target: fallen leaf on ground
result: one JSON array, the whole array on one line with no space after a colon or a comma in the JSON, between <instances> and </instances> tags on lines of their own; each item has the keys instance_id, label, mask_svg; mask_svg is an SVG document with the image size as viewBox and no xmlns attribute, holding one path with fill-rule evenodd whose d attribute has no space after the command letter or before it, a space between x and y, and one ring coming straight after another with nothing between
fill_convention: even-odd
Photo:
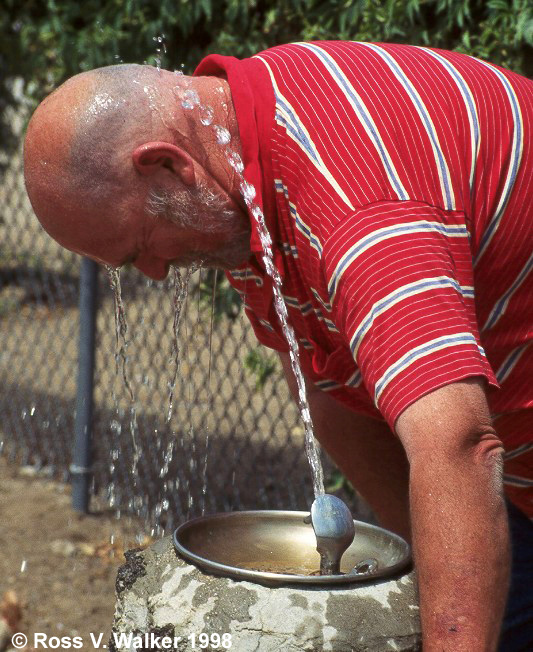
<instances>
[{"instance_id":1,"label":"fallen leaf on ground","mask_svg":"<svg viewBox=\"0 0 533 652\"><path fill-rule=\"evenodd\" d=\"M6 591L4 594L0 603L0 617L5 621L12 632L20 631L19 628L22 617L22 607L18 598L14 591Z\"/></svg>"}]
</instances>

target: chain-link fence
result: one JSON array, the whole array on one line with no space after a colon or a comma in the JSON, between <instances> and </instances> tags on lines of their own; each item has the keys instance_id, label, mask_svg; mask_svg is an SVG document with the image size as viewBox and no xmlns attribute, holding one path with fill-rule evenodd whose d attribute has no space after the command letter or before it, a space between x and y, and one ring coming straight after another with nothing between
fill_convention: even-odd
<instances>
[{"instance_id":1,"label":"chain-link fence","mask_svg":"<svg viewBox=\"0 0 533 652\"><path fill-rule=\"evenodd\" d=\"M181 323L179 365L172 416L168 422L169 390L174 368L173 343L173 279L155 284L130 268L121 273L123 300L129 325L126 366L135 398L132 402L115 365L114 299L105 271L100 269L93 430L94 443L93 490L106 498L114 508L134 511L167 528L179 520L206 512L255 508L305 509L310 505L312 493L309 468L304 454L303 430L274 353L261 348L268 364L278 364L275 372L260 382L258 375L242 364L259 346L242 312L235 317L213 312L207 291L207 270L194 273ZM33 214L24 190L21 154L14 155L0 186L0 321L1 334L0 373L2 377L0 439L4 454L17 463L50 467L56 475L67 478L71 457L75 410L79 312L77 307L80 259L59 247L43 232Z\"/></svg>"}]
</instances>

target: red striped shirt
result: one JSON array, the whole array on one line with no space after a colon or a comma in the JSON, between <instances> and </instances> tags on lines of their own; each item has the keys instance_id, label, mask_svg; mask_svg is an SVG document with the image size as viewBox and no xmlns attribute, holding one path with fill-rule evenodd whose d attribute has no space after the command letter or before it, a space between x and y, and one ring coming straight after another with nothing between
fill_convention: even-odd
<instances>
[{"instance_id":1,"label":"red striped shirt","mask_svg":"<svg viewBox=\"0 0 533 652\"><path fill-rule=\"evenodd\" d=\"M439 387L472 376L483 376L489 384L489 401L498 432L506 448L505 483L511 500L533 517L533 250L533 83L523 77L466 55L411 46L341 42L316 42L275 47L244 61L212 54L201 63L195 74L227 75L232 93L242 142L246 179L255 186L276 246L275 261L283 279L283 292L299 344L303 370L317 385L358 412L385 418L392 428L399 414L418 398ZM273 305L270 279L265 275L258 236L252 236L253 259L228 276L243 296L247 313L261 342L278 350L287 350Z\"/></svg>"}]
</instances>

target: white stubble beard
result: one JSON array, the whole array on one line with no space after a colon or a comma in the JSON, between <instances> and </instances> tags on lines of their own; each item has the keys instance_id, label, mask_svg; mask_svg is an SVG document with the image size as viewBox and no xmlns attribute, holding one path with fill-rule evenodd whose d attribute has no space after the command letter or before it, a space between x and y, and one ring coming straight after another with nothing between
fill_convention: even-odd
<instances>
[{"instance_id":1,"label":"white stubble beard","mask_svg":"<svg viewBox=\"0 0 533 652\"><path fill-rule=\"evenodd\" d=\"M187 266L195 263L203 266L220 267L227 269L232 269L243 264L250 255L250 227L243 215L237 210L228 206L228 200L212 191L203 180L198 180L194 189L178 188L174 190L154 189L149 193L146 204L146 210L150 215L167 219L180 228L215 239L220 236L220 246L215 250L191 250L190 256L184 256L179 262L179 266Z\"/></svg>"}]
</instances>

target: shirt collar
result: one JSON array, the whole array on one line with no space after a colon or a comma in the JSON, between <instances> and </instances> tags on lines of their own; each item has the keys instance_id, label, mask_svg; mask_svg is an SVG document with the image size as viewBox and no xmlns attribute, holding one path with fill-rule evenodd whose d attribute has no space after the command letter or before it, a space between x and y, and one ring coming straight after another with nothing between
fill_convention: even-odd
<instances>
[{"instance_id":1,"label":"shirt collar","mask_svg":"<svg viewBox=\"0 0 533 652\"><path fill-rule=\"evenodd\" d=\"M259 59L252 58L241 60L234 57L212 54L203 59L194 72L194 76L215 76L227 78L235 109L242 149L245 180L252 184L256 191L254 202L263 212L267 228L274 244L279 240L276 213L275 191L271 166L271 133L275 109L275 99L271 81L265 68ZM248 210L252 230L250 242L251 250L261 262L263 251L258 232L256 220Z\"/></svg>"}]
</instances>

